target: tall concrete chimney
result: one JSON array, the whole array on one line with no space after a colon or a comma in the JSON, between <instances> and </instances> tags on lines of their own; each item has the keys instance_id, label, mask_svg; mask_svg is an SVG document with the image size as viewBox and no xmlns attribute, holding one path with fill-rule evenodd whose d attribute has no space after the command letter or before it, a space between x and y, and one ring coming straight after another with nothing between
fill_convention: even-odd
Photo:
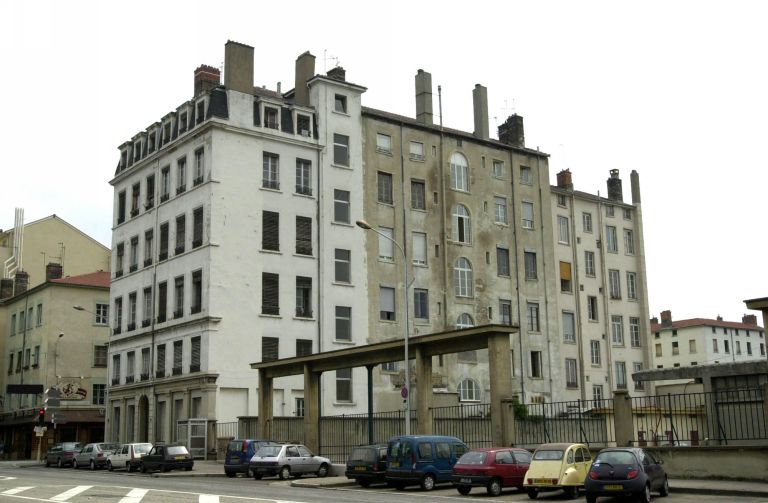
<instances>
[{"instance_id":1,"label":"tall concrete chimney","mask_svg":"<svg viewBox=\"0 0 768 503\"><path fill-rule=\"evenodd\" d=\"M473 90L474 125L474 135L479 138L485 140L489 139L488 109L487 88L480 84L476 84Z\"/></svg>"},{"instance_id":2,"label":"tall concrete chimney","mask_svg":"<svg viewBox=\"0 0 768 503\"><path fill-rule=\"evenodd\" d=\"M610 177L607 181L608 199L619 202L623 202L623 197L622 182L619 176L619 169L611 169L610 172Z\"/></svg>"},{"instance_id":3,"label":"tall concrete chimney","mask_svg":"<svg viewBox=\"0 0 768 503\"><path fill-rule=\"evenodd\" d=\"M639 175L636 170L632 170L631 175L631 190L632 200L633 204L640 204L641 202Z\"/></svg>"},{"instance_id":4,"label":"tall concrete chimney","mask_svg":"<svg viewBox=\"0 0 768 503\"><path fill-rule=\"evenodd\" d=\"M573 190L572 176L569 169L565 169L556 174L557 180L557 187L562 188Z\"/></svg>"},{"instance_id":5,"label":"tall concrete chimney","mask_svg":"<svg viewBox=\"0 0 768 503\"><path fill-rule=\"evenodd\" d=\"M203 92L206 92L220 85L220 69L206 65L200 65L194 72L194 96L197 96Z\"/></svg>"},{"instance_id":6,"label":"tall concrete chimney","mask_svg":"<svg viewBox=\"0 0 768 503\"><path fill-rule=\"evenodd\" d=\"M63 269L61 264L53 262L51 262L46 265L46 281L49 281L53 279L58 279L62 278L63 273Z\"/></svg>"},{"instance_id":7,"label":"tall concrete chimney","mask_svg":"<svg viewBox=\"0 0 768 503\"><path fill-rule=\"evenodd\" d=\"M295 68L295 76L294 99L297 104L307 106L309 105L309 90L306 83L313 78L315 74L315 57L307 50L296 59Z\"/></svg>"},{"instance_id":8,"label":"tall concrete chimney","mask_svg":"<svg viewBox=\"0 0 768 503\"><path fill-rule=\"evenodd\" d=\"M431 74L419 69L415 78L416 110L416 120L421 123L430 125L433 124L432 87Z\"/></svg>"},{"instance_id":9,"label":"tall concrete chimney","mask_svg":"<svg viewBox=\"0 0 768 503\"><path fill-rule=\"evenodd\" d=\"M225 46L225 61L224 84L227 89L249 94L253 94L254 70L254 51L253 47L233 41L228 41Z\"/></svg>"},{"instance_id":10,"label":"tall concrete chimney","mask_svg":"<svg viewBox=\"0 0 768 503\"><path fill-rule=\"evenodd\" d=\"M503 124L498 127L498 133L499 141L506 144L518 147L524 147L525 145L524 130L523 117L516 114L512 114Z\"/></svg>"}]
</instances>

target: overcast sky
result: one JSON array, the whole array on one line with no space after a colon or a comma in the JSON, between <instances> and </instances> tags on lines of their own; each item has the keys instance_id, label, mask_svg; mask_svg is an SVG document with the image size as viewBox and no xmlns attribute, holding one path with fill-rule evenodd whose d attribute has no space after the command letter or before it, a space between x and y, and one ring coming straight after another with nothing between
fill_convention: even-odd
<instances>
[{"instance_id":1,"label":"overcast sky","mask_svg":"<svg viewBox=\"0 0 768 503\"><path fill-rule=\"evenodd\" d=\"M200 63L222 66L227 39L255 46L255 83L273 89L280 80L283 91L293 88L295 58L307 49L316 56L318 74L339 64L347 70L347 80L367 87L363 105L415 117L414 76L419 68L432 72L434 89L442 85L444 125L472 132L472 89L477 82L487 86L492 130L514 111L525 117L526 144L550 154L550 181L561 169L570 168L576 190L605 194L609 169L620 169L626 202L630 200L629 173L640 172L651 316L670 308L674 319L721 316L736 321L747 311L743 299L768 296L765 265L765 204L768 125L767 4L760 2L572 2L324 2L135 1L127 2L16 1L0 3L1 107L3 191L0 201L0 229L13 227L14 207L24 207L27 223L55 213L106 245L110 245L113 191L109 184L118 160L118 146L193 96L193 71Z\"/></svg>"}]
</instances>

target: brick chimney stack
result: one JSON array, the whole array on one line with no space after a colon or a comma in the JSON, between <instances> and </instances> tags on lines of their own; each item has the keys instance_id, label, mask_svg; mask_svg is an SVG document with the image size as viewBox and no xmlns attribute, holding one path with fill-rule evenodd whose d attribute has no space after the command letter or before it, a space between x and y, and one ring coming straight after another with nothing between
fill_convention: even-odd
<instances>
[{"instance_id":1,"label":"brick chimney stack","mask_svg":"<svg viewBox=\"0 0 768 503\"><path fill-rule=\"evenodd\" d=\"M569 169L565 169L556 174L557 180L557 187L566 189L573 190L572 175Z\"/></svg>"},{"instance_id":2,"label":"brick chimney stack","mask_svg":"<svg viewBox=\"0 0 768 503\"><path fill-rule=\"evenodd\" d=\"M608 199L619 202L623 202L623 193L622 182L619 176L619 169L611 169L610 172L610 177L607 181Z\"/></svg>"},{"instance_id":3,"label":"brick chimney stack","mask_svg":"<svg viewBox=\"0 0 768 503\"><path fill-rule=\"evenodd\" d=\"M194 96L198 96L200 94L216 87L220 84L220 79L221 73L219 69L208 65L200 65L194 72Z\"/></svg>"},{"instance_id":4,"label":"brick chimney stack","mask_svg":"<svg viewBox=\"0 0 768 503\"><path fill-rule=\"evenodd\" d=\"M53 279L58 279L62 278L63 273L63 269L61 264L53 262L51 262L46 265L46 281L49 281Z\"/></svg>"},{"instance_id":5,"label":"brick chimney stack","mask_svg":"<svg viewBox=\"0 0 768 503\"><path fill-rule=\"evenodd\" d=\"M517 114L513 114L507 118L507 119L502 125L498 126L498 137L501 142L512 146L521 147L525 147L524 128L524 124L523 117Z\"/></svg>"},{"instance_id":6,"label":"brick chimney stack","mask_svg":"<svg viewBox=\"0 0 768 503\"><path fill-rule=\"evenodd\" d=\"M756 315L750 314L744 314L742 318L742 324L757 326L757 319Z\"/></svg>"},{"instance_id":7,"label":"brick chimney stack","mask_svg":"<svg viewBox=\"0 0 768 503\"><path fill-rule=\"evenodd\" d=\"M672 318L671 311L669 310L665 310L660 313L661 321L662 326L671 326L672 324Z\"/></svg>"},{"instance_id":8,"label":"brick chimney stack","mask_svg":"<svg viewBox=\"0 0 768 503\"><path fill-rule=\"evenodd\" d=\"M27 291L29 279L29 274L24 271L16 271L14 278L14 295L18 295Z\"/></svg>"},{"instance_id":9,"label":"brick chimney stack","mask_svg":"<svg viewBox=\"0 0 768 503\"><path fill-rule=\"evenodd\" d=\"M344 67L338 66L327 71L326 75L330 78L341 81L345 81L346 77L346 73Z\"/></svg>"},{"instance_id":10,"label":"brick chimney stack","mask_svg":"<svg viewBox=\"0 0 768 503\"><path fill-rule=\"evenodd\" d=\"M652 324L658 324L659 322L658 318L656 317L652 317L650 321L651 321Z\"/></svg>"}]
</instances>

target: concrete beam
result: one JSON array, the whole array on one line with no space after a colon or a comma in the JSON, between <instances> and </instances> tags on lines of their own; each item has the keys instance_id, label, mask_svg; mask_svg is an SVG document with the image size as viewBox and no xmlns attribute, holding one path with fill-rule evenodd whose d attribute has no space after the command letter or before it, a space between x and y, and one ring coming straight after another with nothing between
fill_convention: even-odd
<instances>
[{"instance_id":1,"label":"concrete beam","mask_svg":"<svg viewBox=\"0 0 768 503\"><path fill-rule=\"evenodd\" d=\"M304 392L305 414L304 418L305 444L311 451L315 453L319 452L319 419L320 415L319 396L321 373L313 372L307 364L304 371Z\"/></svg>"}]
</instances>

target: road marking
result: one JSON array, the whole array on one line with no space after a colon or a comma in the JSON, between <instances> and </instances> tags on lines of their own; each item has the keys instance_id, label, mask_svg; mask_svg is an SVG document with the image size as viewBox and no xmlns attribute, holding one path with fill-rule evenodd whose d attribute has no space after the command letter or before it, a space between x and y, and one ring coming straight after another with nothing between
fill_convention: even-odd
<instances>
[{"instance_id":1,"label":"road marking","mask_svg":"<svg viewBox=\"0 0 768 503\"><path fill-rule=\"evenodd\" d=\"M220 499L218 495L202 494L200 494L199 499L199 503L219 503Z\"/></svg>"},{"instance_id":2,"label":"road marking","mask_svg":"<svg viewBox=\"0 0 768 503\"><path fill-rule=\"evenodd\" d=\"M142 489L136 488L131 490L128 494L119 501L119 503L139 503L147 493L150 490L146 489Z\"/></svg>"},{"instance_id":3,"label":"road marking","mask_svg":"<svg viewBox=\"0 0 768 503\"><path fill-rule=\"evenodd\" d=\"M11 489L4 491L0 494L7 495L14 495L32 488L35 486L26 486L24 487L19 487Z\"/></svg>"},{"instance_id":4,"label":"road marking","mask_svg":"<svg viewBox=\"0 0 768 503\"><path fill-rule=\"evenodd\" d=\"M50 498L51 501L63 502L66 501L72 497L77 495L93 487L94 486L78 486Z\"/></svg>"}]
</instances>

